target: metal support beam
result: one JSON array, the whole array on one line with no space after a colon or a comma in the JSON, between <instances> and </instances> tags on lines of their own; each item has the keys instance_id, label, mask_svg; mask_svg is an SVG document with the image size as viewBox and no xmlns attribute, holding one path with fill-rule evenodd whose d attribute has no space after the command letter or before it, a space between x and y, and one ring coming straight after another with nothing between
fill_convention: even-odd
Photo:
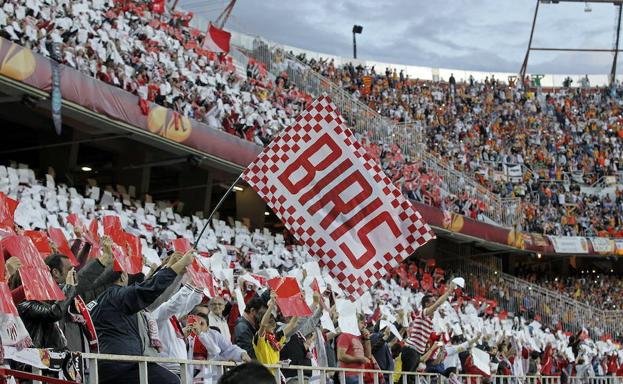
<instances>
[{"instance_id":1,"label":"metal support beam","mask_svg":"<svg viewBox=\"0 0 623 384\"><path fill-rule=\"evenodd\" d=\"M203 209L205 213L210 212L212 207L212 195L214 183L212 172L210 172L209 174L208 172L207 182L205 186L205 194L204 205Z\"/></svg>"},{"instance_id":2,"label":"metal support beam","mask_svg":"<svg viewBox=\"0 0 623 384\"><path fill-rule=\"evenodd\" d=\"M157 166L166 166L178 164L185 163L189 161L189 157L185 156L183 157L177 157L169 159L157 161L147 162L136 164L132 164L119 168L122 170L128 170L139 169Z\"/></svg>"},{"instance_id":3,"label":"metal support beam","mask_svg":"<svg viewBox=\"0 0 623 384\"><path fill-rule=\"evenodd\" d=\"M577 52L608 52L606 53L623 51L623 50L615 49L610 49L588 48L558 48L538 47L534 47L529 50L534 51L554 51Z\"/></svg>"},{"instance_id":4,"label":"metal support beam","mask_svg":"<svg viewBox=\"0 0 623 384\"><path fill-rule=\"evenodd\" d=\"M617 5L618 4L622 4L623 0L570 0L538 0L541 2L545 4L553 4L566 2L573 3L609 3Z\"/></svg>"},{"instance_id":5,"label":"metal support beam","mask_svg":"<svg viewBox=\"0 0 623 384\"><path fill-rule=\"evenodd\" d=\"M130 138L133 134L121 134L117 135L113 135L102 137L95 137L86 139L76 140L51 144L47 144L20 148L2 151L0 151L0 155L31 151L37 151L42 149L53 148L57 147L70 146L76 144L89 143L113 140L121 138Z\"/></svg>"},{"instance_id":6,"label":"metal support beam","mask_svg":"<svg viewBox=\"0 0 623 384\"><path fill-rule=\"evenodd\" d=\"M523 87L525 75L527 70L528 62L533 39L536 22L538 13L539 7L541 0L537 0L532 24L530 36L528 46L524 60L519 73L520 81L521 86Z\"/></svg>"},{"instance_id":7,"label":"metal support beam","mask_svg":"<svg viewBox=\"0 0 623 384\"><path fill-rule=\"evenodd\" d=\"M613 62L610 74L610 83L611 87L615 82L616 78L616 69L618 57L620 36L621 22L623 4L618 4L618 14L615 45L614 52Z\"/></svg>"},{"instance_id":8,"label":"metal support beam","mask_svg":"<svg viewBox=\"0 0 623 384\"><path fill-rule=\"evenodd\" d=\"M5 97L0 97L0 104L10 103L19 102L23 99L22 98L21 96L3 96Z\"/></svg>"}]
</instances>

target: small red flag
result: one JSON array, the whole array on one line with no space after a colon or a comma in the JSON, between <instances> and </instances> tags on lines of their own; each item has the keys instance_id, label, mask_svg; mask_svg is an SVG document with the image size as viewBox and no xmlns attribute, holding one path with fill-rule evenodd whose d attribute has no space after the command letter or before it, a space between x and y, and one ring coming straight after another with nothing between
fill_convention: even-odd
<instances>
[{"instance_id":1,"label":"small red flag","mask_svg":"<svg viewBox=\"0 0 623 384\"><path fill-rule=\"evenodd\" d=\"M202 45L202 49L210 52L223 53L229 53L230 49L230 45L231 33L216 27L210 23L204 41Z\"/></svg>"}]
</instances>

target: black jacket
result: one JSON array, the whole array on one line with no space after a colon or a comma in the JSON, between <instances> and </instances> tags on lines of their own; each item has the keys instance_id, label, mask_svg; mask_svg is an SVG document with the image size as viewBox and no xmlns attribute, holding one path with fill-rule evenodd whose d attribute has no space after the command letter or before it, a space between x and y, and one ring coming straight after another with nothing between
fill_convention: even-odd
<instances>
[{"instance_id":1,"label":"black jacket","mask_svg":"<svg viewBox=\"0 0 623 384\"><path fill-rule=\"evenodd\" d=\"M283 347L280 352L280 360L291 360L289 365L311 366L311 355L305 345L305 338L299 333L295 333ZM298 372L294 370L285 369L281 371L286 378L292 377L296 377ZM305 377L310 377L312 373L311 369L303 372Z\"/></svg>"},{"instance_id":2,"label":"black jacket","mask_svg":"<svg viewBox=\"0 0 623 384\"><path fill-rule=\"evenodd\" d=\"M80 295L86 304L95 298L97 294L102 293L97 291L103 287L108 288L112 283L116 274L110 274L114 276L107 280L100 278L105 276L104 272L108 270L96 259L92 259L77 273L77 284L75 292L76 296ZM78 314L73 303L69 307L69 311L65 311L63 319L58 323L67 340L67 348L72 351L85 351L84 345L85 345L82 326L78 323L74 321L69 313L71 311ZM112 272L112 267L107 269Z\"/></svg>"},{"instance_id":3,"label":"black jacket","mask_svg":"<svg viewBox=\"0 0 623 384\"><path fill-rule=\"evenodd\" d=\"M23 301L17 307L18 312L32 340L34 348L48 348L63 349L67 347L66 340L57 322L62 320L68 306L73 300L75 291L75 287L71 286L65 286L63 290L66 297L64 301L51 302L45 301Z\"/></svg>"},{"instance_id":4,"label":"black jacket","mask_svg":"<svg viewBox=\"0 0 623 384\"><path fill-rule=\"evenodd\" d=\"M251 358L255 358L255 354L252 342L256 331L252 324L241 315L237 320L235 325L234 332L234 344L245 350Z\"/></svg>"},{"instance_id":5,"label":"black jacket","mask_svg":"<svg viewBox=\"0 0 623 384\"><path fill-rule=\"evenodd\" d=\"M97 298L91 313L98 337L100 353L131 355L142 355L144 349L138 325L138 312L146 308L161 295L174 280L177 275L170 267L161 270L144 282L125 287L114 285L109 288Z\"/></svg>"}]
</instances>

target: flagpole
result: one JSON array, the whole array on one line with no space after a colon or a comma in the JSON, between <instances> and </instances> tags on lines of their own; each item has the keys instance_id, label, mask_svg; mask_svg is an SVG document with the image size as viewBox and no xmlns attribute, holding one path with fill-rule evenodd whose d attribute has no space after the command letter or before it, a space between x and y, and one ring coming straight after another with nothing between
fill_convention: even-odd
<instances>
[{"instance_id":1,"label":"flagpole","mask_svg":"<svg viewBox=\"0 0 623 384\"><path fill-rule=\"evenodd\" d=\"M209 224L212 218L216 212L221 206L227 197L232 191L236 185L241 179L243 174L241 173L234 182L230 185L228 189L225 193L221 198L208 217L206 222L198 236L193 246L193 249L196 249L199 241Z\"/></svg>"}]
</instances>

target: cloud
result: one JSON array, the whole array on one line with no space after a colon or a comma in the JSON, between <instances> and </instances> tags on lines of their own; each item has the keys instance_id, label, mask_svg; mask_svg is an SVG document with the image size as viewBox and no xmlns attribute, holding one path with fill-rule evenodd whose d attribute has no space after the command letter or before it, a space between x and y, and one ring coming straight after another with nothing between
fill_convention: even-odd
<instances>
[{"instance_id":1,"label":"cloud","mask_svg":"<svg viewBox=\"0 0 623 384\"><path fill-rule=\"evenodd\" d=\"M364 28L363 34L357 36L359 58L401 64L475 70L517 72L525 56L535 4L533 0L446 0L426 1L398 0L382 2L375 0L300 0L296 1L270 0L238 0L228 24L229 28L300 48L349 57L352 53L352 24L361 24ZM592 13L583 12L584 4L544 4L540 6L533 46L612 48L616 8L612 4L592 5ZM528 70L543 73L609 73L612 57L609 53L586 54L532 52ZM208 7L205 1L180 0L181 6L209 19L215 19L220 9L213 4ZM223 8L227 1L221 1Z\"/></svg>"}]
</instances>

